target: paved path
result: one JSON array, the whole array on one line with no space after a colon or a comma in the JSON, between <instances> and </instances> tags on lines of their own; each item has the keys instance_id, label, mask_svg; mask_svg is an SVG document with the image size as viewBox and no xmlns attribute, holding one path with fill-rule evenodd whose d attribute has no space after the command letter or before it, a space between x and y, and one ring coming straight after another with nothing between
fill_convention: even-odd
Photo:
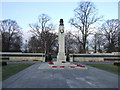
<instances>
[{"instance_id":1,"label":"paved path","mask_svg":"<svg viewBox=\"0 0 120 90\"><path fill-rule=\"evenodd\" d=\"M88 70L72 69L74 70L69 69L71 70L66 69L68 70L41 70L37 68L41 65L41 63L37 63L33 65L18 73L14 75L7 79L8 80L3 81L3 88L118 88L118 75L98 69L91 67L90 66Z\"/></svg>"}]
</instances>

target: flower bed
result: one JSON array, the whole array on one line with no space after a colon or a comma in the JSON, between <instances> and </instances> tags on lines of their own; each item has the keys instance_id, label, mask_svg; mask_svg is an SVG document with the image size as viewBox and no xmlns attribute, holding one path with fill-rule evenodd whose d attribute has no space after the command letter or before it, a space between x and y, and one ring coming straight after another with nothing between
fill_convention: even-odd
<instances>
[{"instance_id":1,"label":"flower bed","mask_svg":"<svg viewBox=\"0 0 120 90\"><path fill-rule=\"evenodd\" d=\"M52 68L57 68L57 66L52 66Z\"/></svg>"},{"instance_id":2,"label":"flower bed","mask_svg":"<svg viewBox=\"0 0 120 90\"><path fill-rule=\"evenodd\" d=\"M54 65L54 63L52 62L48 62L49 65Z\"/></svg>"},{"instance_id":3,"label":"flower bed","mask_svg":"<svg viewBox=\"0 0 120 90\"><path fill-rule=\"evenodd\" d=\"M80 65L76 65L79 67L84 67L86 66Z\"/></svg>"},{"instance_id":4,"label":"flower bed","mask_svg":"<svg viewBox=\"0 0 120 90\"><path fill-rule=\"evenodd\" d=\"M85 67L85 66L78 64L74 64L78 67Z\"/></svg>"},{"instance_id":5,"label":"flower bed","mask_svg":"<svg viewBox=\"0 0 120 90\"><path fill-rule=\"evenodd\" d=\"M75 68L75 66L68 66L71 68Z\"/></svg>"},{"instance_id":6,"label":"flower bed","mask_svg":"<svg viewBox=\"0 0 120 90\"><path fill-rule=\"evenodd\" d=\"M65 66L60 66L60 68L65 68Z\"/></svg>"}]
</instances>

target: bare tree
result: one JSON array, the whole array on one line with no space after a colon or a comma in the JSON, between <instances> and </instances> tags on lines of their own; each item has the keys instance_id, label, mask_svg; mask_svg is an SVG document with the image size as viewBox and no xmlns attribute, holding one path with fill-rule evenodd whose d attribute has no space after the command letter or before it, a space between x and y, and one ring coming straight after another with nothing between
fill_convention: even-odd
<instances>
[{"instance_id":1,"label":"bare tree","mask_svg":"<svg viewBox=\"0 0 120 90\"><path fill-rule=\"evenodd\" d=\"M51 24L49 23L50 19L50 17L49 16L45 14L41 14L38 18L38 23L34 24L30 24L29 26L31 27L31 30L30 30L34 36L38 39L38 44L39 42L38 46L39 45L38 47L40 48L40 52L48 54L46 53L49 53L52 49L51 48L56 40L56 36L57 38L56 34L51 32L52 30L53 32L54 28L53 24Z\"/></svg>"},{"instance_id":2,"label":"bare tree","mask_svg":"<svg viewBox=\"0 0 120 90\"><path fill-rule=\"evenodd\" d=\"M110 52L117 51L116 48L117 46L118 48L118 44L119 40L118 41L119 37L119 31L120 33L119 29L120 25L120 21L117 19L113 19L111 20L107 20L104 24L103 22L102 29L103 33L106 38L107 41L105 47L107 52Z\"/></svg>"},{"instance_id":3,"label":"bare tree","mask_svg":"<svg viewBox=\"0 0 120 90\"><path fill-rule=\"evenodd\" d=\"M92 33L90 29L91 28L91 24L92 25L101 19L103 17L98 17L96 16L97 12L95 11L97 11L93 3L88 1L83 1L85 2L80 2L77 8L75 10L74 8L75 15L73 19L72 17L69 21L69 23L79 30L81 33L81 40L80 42L82 45L81 49L82 47L82 52L85 53L86 53L86 49L87 37Z\"/></svg>"},{"instance_id":4,"label":"bare tree","mask_svg":"<svg viewBox=\"0 0 120 90\"><path fill-rule=\"evenodd\" d=\"M47 36L46 39L46 53L49 54L49 53L56 54L57 50L57 48L58 38L57 40L58 37L56 33L47 32L46 35Z\"/></svg>"},{"instance_id":5,"label":"bare tree","mask_svg":"<svg viewBox=\"0 0 120 90\"><path fill-rule=\"evenodd\" d=\"M72 53L76 53L80 51L78 49L80 46L78 42L80 41L78 40L74 37L73 38L73 34L71 32L67 32L65 36L65 43L66 53L69 53L67 54Z\"/></svg>"},{"instance_id":6,"label":"bare tree","mask_svg":"<svg viewBox=\"0 0 120 90\"><path fill-rule=\"evenodd\" d=\"M17 22L9 19L5 20L0 21L0 29L2 36L2 51L20 51L21 46L22 42L22 34L21 29L18 25Z\"/></svg>"},{"instance_id":7,"label":"bare tree","mask_svg":"<svg viewBox=\"0 0 120 90\"><path fill-rule=\"evenodd\" d=\"M29 24L29 25L31 28L31 30L30 30L34 35L39 37L42 31L43 33L45 31L49 29L47 29L48 27L48 22L50 21L50 17L49 16L45 14L40 14L42 15L39 15L38 19L38 23L34 24Z\"/></svg>"},{"instance_id":8,"label":"bare tree","mask_svg":"<svg viewBox=\"0 0 120 90\"><path fill-rule=\"evenodd\" d=\"M21 51L22 41L22 37L20 36L14 36L11 40L12 46L11 44L10 50L15 51Z\"/></svg>"},{"instance_id":9,"label":"bare tree","mask_svg":"<svg viewBox=\"0 0 120 90\"><path fill-rule=\"evenodd\" d=\"M101 53L102 53L104 49L103 48L106 41L106 40L102 32L101 33L99 29L97 32L95 32L94 36L93 36L91 41L90 44L93 49L94 49L94 53L98 52Z\"/></svg>"},{"instance_id":10,"label":"bare tree","mask_svg":"<svg viewBox=\"0 0 120 90\"><path fill-rule=\"evenodd\" d=\"M29 24L29 25L31 28L31 30L30 30L33 34L35 36L38 38L39 38L40 42L39 43L41 44L42 50L41 48L42 52L44 52L45 54L46 50L46 33L47 29L46 31L47 27L48 21L50 21L50 17L49 16L45 14L40 14L42 15L39 15L38 19L38 23L34 24Z\"/></svg>"},{"instance_id":11,"label":"bare tree","mask_svg":"<svg viewBox=\"0 0 120 90\"><path fill-rule=\"evenodd\" d=\"M30 52L35 53L40 52L40 48L41 49L39 45L38 46L39 43L37 42L39 42L37 38L34 36L32 36L28 42L29 53Z\"/></svg>"}]
</instances>

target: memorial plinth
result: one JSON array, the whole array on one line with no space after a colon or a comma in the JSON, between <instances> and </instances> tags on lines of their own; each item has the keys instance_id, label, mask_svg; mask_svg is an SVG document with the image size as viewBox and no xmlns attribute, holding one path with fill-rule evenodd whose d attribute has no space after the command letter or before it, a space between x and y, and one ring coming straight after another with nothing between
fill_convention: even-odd
<instances>
[{"instance_id":1,"label":"memorial plinth","mask_svg":"<svg viewBox=\"0 0 120 90\"><path fill-rule=\"evenodd\" d=\"M63 61L66 61L65 50L65 41L64 28L64 24L63 19L60 19L60 22L58 34L58 43L59 45L57 58L57 62L60 63Z\"/></svg>"}]
</instances>

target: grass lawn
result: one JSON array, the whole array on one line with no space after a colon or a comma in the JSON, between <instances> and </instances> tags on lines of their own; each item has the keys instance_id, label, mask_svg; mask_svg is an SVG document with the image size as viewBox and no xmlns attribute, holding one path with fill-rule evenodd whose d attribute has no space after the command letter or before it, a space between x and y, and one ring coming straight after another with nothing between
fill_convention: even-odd
<instances>
[{"instance_id":1,"label":"grass lawn","mask_svg":"<svg viewBox=\"0 0 120 90\"><path fill-rule=\"evenodd\" d=\"M87 64L85 65L89 65L93 67L94 67L107 71L117 74L119 74L120 76L120 65L119 67L112 64ZM119 68L119 69L118 70L118 68ZM119 72L118 73L118 71L119 71Z\"/></svg>"},{"instance_id":2,"label":"grass lawn","mask_svg":"<svg viewBox=\"0 0 120 90\"><path fill-rule=\"evenodd\" d=\"M2 66L2 80L4 80L15 74L24 69L34 64L30 63L10 63L6 66Z\"/></svg>"}]
</instances>

